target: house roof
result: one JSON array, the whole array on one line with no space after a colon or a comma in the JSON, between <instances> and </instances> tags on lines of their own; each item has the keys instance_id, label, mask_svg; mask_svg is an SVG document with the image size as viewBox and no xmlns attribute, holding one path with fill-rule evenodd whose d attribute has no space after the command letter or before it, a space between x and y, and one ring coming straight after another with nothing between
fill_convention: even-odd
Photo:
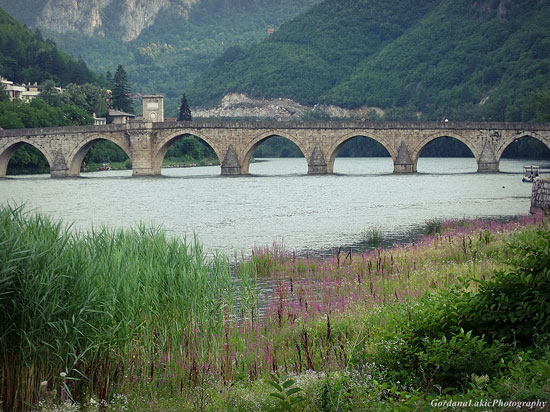
<instances>
[{"instance_id":1,"label":"house roof","mask_svg":"<svg viewBox=\"0 0 550 412\"><path fill-rule=\"evenodd\" d=\"M109 116L114 117L136 117L136 115L117 110L112 109L110 110L109 111Z\"/></svg>"}]
</instances>

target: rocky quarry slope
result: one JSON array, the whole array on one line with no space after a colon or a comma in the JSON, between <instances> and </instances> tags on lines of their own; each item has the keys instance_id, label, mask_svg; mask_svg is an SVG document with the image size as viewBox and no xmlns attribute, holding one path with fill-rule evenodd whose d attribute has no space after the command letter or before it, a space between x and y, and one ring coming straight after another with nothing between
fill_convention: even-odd
<instances>
[{"instance_id":1,"label":"rocky quarry slope","mask_svg":"<svg viewBox=\"0 0 550 412\"><path fill-rule=\"evenodd\" d=\"M283 120L298 120L302 119L309 114L313 118L321 118L330 116L332 118L347 118L361 120L366 120L371 119L374 114L378 116L383 116L384 112L381 108L363 106L357 109L347 109L332 105L324 105L306 106L287 98L265 99L252 98L242 93L232 93L223 97L219 105L213 108L193 108L192 113L194 117L203 118L261 118Z\"/></svg>"}]
</instances>

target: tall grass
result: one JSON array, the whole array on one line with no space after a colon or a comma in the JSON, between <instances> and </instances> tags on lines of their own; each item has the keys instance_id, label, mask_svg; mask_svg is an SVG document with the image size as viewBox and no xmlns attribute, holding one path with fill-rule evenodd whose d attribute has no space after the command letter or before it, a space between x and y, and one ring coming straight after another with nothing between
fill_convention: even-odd
<instances>
[{"instance_id":1,"label":"tall grass","mask_svg":"<svg viewBox=\"0 0 550 412\"><path fill-rule=\"evenodd\" d=\"M7 207L0 210L0 337L2 405L3 410L24 410L37 401L44 392L55 392L61 400L68 397L77 400L85 394L92 394L102 399L108 398L124 375L155 378L157 364L149 360L161 353L169 353L199 334L201 341L215 345L222 330L226 302L231 291L231 280L227 263L222 257L206 259L197 240L189 243L167 238L161 231L142 227L127 231L96 230L89 235L75 235L61 224L37 215L29 215L20 208Z\"/></svg>"},{"instance_id":2,"label":"tall grass","mask_svg":"<svg viewBox=\"0 0 550 412\"><path fill-rule=\"evenodd\" d=\"M369 248L378 248L383 246L384 240L384 235L382 231L378 228L370 228L362 233L362 243Z\"/></svg>"},{"instance_id":3,"label":"tall grass","mask_svg":"<svg viewBox=\"0 0 550 412\"><path fill-rule=\"evenodd\" d=\"M367 373L378 332L405 318L419 297L430 291L457 284L462 277L488 278L502 264L504 239L512 232L530 225L542 225L543 216L527 217L512 223L466 221L457 226L443 221L440 233L421 239L418 243L386 250L377 249L360 254L338 254L328 260L297 256L277 247L254 250L251 260L236 265L241 287L234 288L226 258L205 259L199 244L167 239L162 232L142 227L129 231L97 230L87 235L74 235L61 225L44 218L25 214L21 209L5 208L0 211L0 321L8 327L0 331L0 347L2 359L2 398L4 410L23 409L48 394L58 402L70 399L81 401L86 395L108 400L117 392L145 399L134 408L140 411L150 400L184 399L190 410L206 410L207 397L227 393L235 382L251 382L272 373L341 372ZM259 314L258 278L267 277L277 286L262 299L268 303ZM221 404L211 410L226 409Z\"/></svg>"}]
</instances>

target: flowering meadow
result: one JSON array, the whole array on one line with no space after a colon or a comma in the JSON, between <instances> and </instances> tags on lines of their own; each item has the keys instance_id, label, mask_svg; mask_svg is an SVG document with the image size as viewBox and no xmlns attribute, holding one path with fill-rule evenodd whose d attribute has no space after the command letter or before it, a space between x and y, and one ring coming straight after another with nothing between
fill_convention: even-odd
<instances>
[{"instance_id":1,"label":"flowering meadow","mask_svg":"<svg viewBox=\"0 0 550 412\"><path fill-rule=\"evenodd\" d=\"M550 401L549 305L550 225L543 215L524 216L507 222L472 220L429 223L432 233L413 243L363 252L337 251L329 258L299 257L279 246L254 250L251 258L231 263L223 256L206 257L197 241L190 243L168 238L160 231L141 227L132 231L102 230L77 235L60 224L13 207L0 210L0 313L3 327L0 336L2 370L0 410L71 411L121 410L182 411L316 411L437 410L439 402L451 399L499 398L521 401ZM268 280L270 288L258 286Z\"/></svg>"}]
</instances>

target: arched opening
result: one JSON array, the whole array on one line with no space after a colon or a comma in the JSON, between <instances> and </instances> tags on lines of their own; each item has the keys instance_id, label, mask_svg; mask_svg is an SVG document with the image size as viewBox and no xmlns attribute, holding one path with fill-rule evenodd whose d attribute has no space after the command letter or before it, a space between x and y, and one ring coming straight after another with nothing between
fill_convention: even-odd
<instances>
[{"instance_id":1,"label":"arched opening","mask_svg":"<svg viewBox=\"0 0 550 412\"><path fill-rule=\"evenodd\" d=\"M127 153L119 146L115 143L111 141L103 139L94 139L82 146L74 156L69 166L69 176L79 176L81 172L101 172L113 170L123 170L132 171L132 163ZM94 178L99 174L93 174Z\"/></svg>"},{"instance_id":2,"label":"arched opening","mask_svg":"<svg viewBox=\"0 0 550 412\"><path fill-rule=\"evenodd\" d=\"M308 170L308 166L303 153L299 146L291 140L283 136L275 135L271 135L261 139L250 148L244 160L243 168L249 168L244 171L256 175L270 175L293 174L306 174Z\"/></svg>"},{"instance_id":3,"label":"arched opening","mask_svg":"<svg viewBox=\"0 0 550 412\"><path fill-rule=\"evenodd\" d=\"M24 142L18 142L6 149L0 156L0 176L11 175L45 174L50 172L50 163L44 154L37 148L31 144Z\"/></svg>"},{"instance_id":4,"label":"arched opening","mask_svg":"<svg viewBox=\"0 0 550 412\"><path fill-rule=\"evenodd\" d=\"M476 172L478 167L477 162L471 149L464 143L455 137L445 136L441 136L431 141L422 148L419 155L417 166L417 171L421 173L439 173L443 174L466 173L472 173Z\"/></svg>"},{"instance_id":5,"label":"arched opening","mask_svg":"<svg viewBox=\"0 0 550 412\"><path fill-rule=\"evenodd\" d=\"M506 147L501 156L500 163L500 169L502 172L517 173L523 173L523 165L537 165L541 167L541 171L547 173L550 168L550 148L543 142L531 136L527 135L515 140Z\"/></svg>"},{"instance_id":6,"label":"arched opening","mask_svg":"<svg viewBox=\"0 0 550 412\"><path fill-rule=\"evenodd\" d=\"M199 137L188 134L184 134L173 138L163 145L156 156L155 162L156 168L165 168L166 174L173 175L180 175L182 168L185 168L185 174L220 174L219 166L220 162L218 155L212 147L206 141ZM215 166L215 170L211 169Z\"/></svg>"},{"instance_id":7,"label":"arched opening","mask_svg":"<svg viewBox=\"0 0 550 412\"><path fill-rule=\"evenodd\" d=\"M393 163L391 155L383 145L374 139L366 136L355 136L344 142L336 149L332 160L334 163L333 172L343 174L370 174L393 173Z\"/></svg>"}]
</instances>

